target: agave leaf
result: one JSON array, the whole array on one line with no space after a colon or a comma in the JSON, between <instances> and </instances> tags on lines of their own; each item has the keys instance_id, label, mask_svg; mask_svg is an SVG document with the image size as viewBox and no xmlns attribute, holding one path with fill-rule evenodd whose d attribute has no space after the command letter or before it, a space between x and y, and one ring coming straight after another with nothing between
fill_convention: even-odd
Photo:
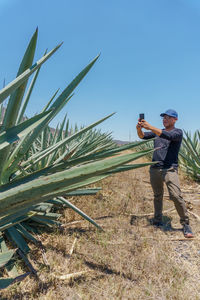
<instances>
[{"instance_id":1,"label":"agave leaf","mask_svg":"<svg viewBox=\"0 0 200 300\"><path fill-rule=\"evenodd\" d=\"M76 168L77 169L68 168L68 162L62 162L62 163L44 168L43 170L40 170L32 174L28 175L22 179L16 179L15 183L14 181L13 184L14 186L22 183L24 180L29 181L34 180L32 179L37 179L38 177L45 176L57 173L58 172L66 171L66 172L74 170L79 170ZM86 157L85 162L86 164L82 166L78 167L80 168L89 165L87 166L92 166L96 164L101 164L102 162L102 166L104 166L104 162L108 163L110 161L108 160L102 160L99 162L95 162L96 161L94 159L90 161L88 163L88 159ZM150 150L146 149L148 150L144 150L138 153L134 153L130 154L132 158L132 161L141 157L153 151L154 150ZM123 155L118 157L120 162L127 156L125 155ZM73 165L75 166L79 165L79 160L78 163ZM123 163L119 163L120 165L125 164ZM94 163L91 164L91 161L93 161ZM105 172L106 170L106 165L105 167ZM113 165L113 169L115 168ZM107 158L107 156L104 157ZM1 187L0 190L1 192Z\"/></svg>"},{"instance_id":2,"label":"agave leaf","mask_svg":"<svg viewBox=\"0 0 200 300\"><path fill-rule=\"evenodd\" d=\"M17 149L17 150L21 149L20 155L16 155L14 156L18 157L15 161L12 167L12 173L18 163L22 158L23 156L28 150L30 146L39 134L44 127L50 122L69 100L72 96L71 94L76 87L89 71L96 61L98 59L99 55L89 63L75 78L66 88L50 107L51 110L52 108L52 113L50 114L48 119L44 122L36 129L33 131L32 135L28 136L26 140L24 141L22 146L21 143ZM1 91L0 93L0 100L1 98ZM16 153L16 148L15 150L15 155ZM10 165L10 161L9 159L9 163ZM35 69L35 68L37 67L32 68Z\"/></svg>"},{"instance_id":3,"label":"agave leaf","mask_svg":"<svg viewBox=\"0 0 200 300\"><path fill-rule=\"evenodd\" d=\"M98 125L113 115L113 113L109 115L88 126L83 128L83 129L76 133L55 144L42 152L37 153L31 157L26 161L21 164L21 166L25 167L27 163L31 162L32 161L37 162L53 152L67 143L68 143L74 139L79 137L80 135L94 127Z\"/></svg>"},{"instance_id":4,"label":"agave leaf","mask_svg":"<svg viewBox=\"0 0 200 300\"><path fill-rule=\"evenodd\" d=\"M199 140L200 140L200 131L197 131L197 135Z\"/></svg>"},{"instance_id":5,"label":"agave leaf","mask_svg":"<svg viewBox=\"0 0 200 300\"><path fill-rule=\"evenodd\" d=\"M46 111L56 96L59 90L58 88L57 90L53 95L47 104L46 106L45 104L45 106L42 111L42 112Z\"/></svg>"},{"instance_id":6,"label":"agave leaf","mask_svg":"<svg viewBox=\"0 0 200 300\"><path fill-rule=\"evenodd\" d=\"M99 57L99 55L98 55L78 74L70 84L66 87L62 93L51 106L51 108L55 108L53 109L57 110L63 102L63 98L65 99L69 97L73 91L77 86L80 82L86 75L92 67L96 61Z\"/></svg>"},{"instance_id":7,"label":"agave leaf","mask_svg":"<svg viewBox=\"0 0 200 300\"><path fill-rule=\"evenodd\" d=\"M58 133L56 142L59 142L61 140L64 126L66 121L67 113L64 117L64 118L60 126L59 131Z\"/></svg>"},{"instance_id":8,"label":"agave leaf","mask_svg":"<svg viewBox=\"0 0 200 300\"><path fill-rule=\"evenodd\" d=\"M53 206L54 205L46 202L42 202L44 203L41 203L37 205L34 206L34 212L42 212L49 213L51 210Z\"/></svg>"},{"instance_id":9,"label":"agave leaf","mask_svg":"<svg viewBox=\"0 0 200 300\"><path fill-rule=\"evenodd\" d=\"M190 166L188 165L195 167L196 167L194 159L190 159L192 158L190 156L186 154L181 151L179 153L180 156L179 157L181 156L188 168Z\"/></svg>"},{"instance_id":10,"label":"agave leaf","mask_svg":"<svg viewBox=\"0 0 200 300\"><path fill-rule=\"evenodd\" d=\"M196 150L196 148L194 144L188 134L185 132L187 139L183 138L184 141L190 150L195 159L199 157L199 154Z\"/></svg>"},{"instance_id":11,"label":"agave leaf","mask_svg":"<svg viewBox=\"0 0 200 300\"><path fill-rule=\"evenodd\" d=\"M21 224L30 232L34 234L38 234L38 229L36 227L30 226L28 225L26 221Z\"/></svg>"},{"instance_id":12,"label":"agave leaf","mask_svg":"<svg viewBox=\"0 0 200 300\"><path fill-rule=\"evenodd\" d=\"M54 133L52 133L52 144L55 144L58 132L59 128L59 124L58 123L55 129Z\"/></svg>"},{"instance_id":13,"label":"agave leaf","mask_svg":"<svg viewBox=\"0 0 200 300\"><path fill-rule=\"evenodd\" d=\"M5 115L3 121L3 127L2 125L3 130L6 130L17 124L16 120L17 120L18 115L23 96L27 85L28 79L22 83L11 95L9 99L7 107L5 111ZM38 31L38 29L37 29L32 37L30 42L27 48L21 63L18 71L17 76L19 76L25 71L32 66L36 46ZM5 149L3 154L1 154L0 161L1 169L3 169L4 162L7 160L8 153L10 152L10 147L7 147L7 149Z\"/></svg>"},{"instance_id":14,"label":"agave leaf","mask_svg":"<svg viewBox=\"0 0 200 300\"><path fill-rule=\"evenodd\" d=\"M13 256L15 252L15 250L8 250L8 251L1 253L0 254L0 268L6 265L10 260Z\"/></svg>"},{"instance_id":15,"label":"agave leaf","mask_svg":"<svg viewBox=\"0 0 200 300\"><path fill-rule=\"evenodd\" d=\"M130 168L129 165L122 166L105 173L105 174L98 176L94 176L90 178L74 184L70 185L70 187L65 187L58 190L53 194L50 195L52 196L57 196L62 194L63 195L67 195L71 193L70 191L73 191L72 194L76 194L77 189L82 188L80 187L86 186L90 184L94 183L103 179L107 177L112 174L119 172L126 171L133 169L139 168L154 164L155 163L146 163L142 164L138 164L130 165ZM45 197L49 197L51 196L47 194L46 193Z\"/></svg>"},{"instance_id":16,"label":"agave leaf","mask_svg":"<svg viewBox=\"0 0 200 300\"><path fill-rule=\"evenodd\" d=\"M114 149L104 150L104 149L100 151L90 154L88 154L83 157L75 157L75 158L70 160L67 164L68 167L79 164L85 162L93 160L97 160L108 157L112 155L113 156L125 150L131 149L143 144L147 142L148 141L141 141L143 142L132 143L125 145L117 147L112 148ZM151 149L146 149L151 151L148 153L151 153L153 149L153 148ZM139 152L142 153L142 151Z\"/></svg>"},{"instance_id":17,"label":"agave leaf","mask_svg":"<svg viewBox=\"0 0 200 300\"><path fill-rule=\"evenodd\" d=\"M18 224L14 226L16 227L15 228L26 238L36 244L38 244L37 238L36 240L35 237L26 230L23 225L19 224Z\"/></svg>"},{"instance_id":18,"label":"agave leaf","mask_svg":"<svg viewBox=\"0 0 200 300\"><path fill-rule=\"evenodd\" d=\"M47 219L56 220L60 218L61 216L61 214L56 213L52 213L48 212L50 213L44 212L38 212L36 216L41 218L42 219Z\"/></svg>"},{"instance_id":19,"label":"agave leaf","mask_svg":"<svg viewBox=\"0 0 200 300\"><path fill-rule=\"evenodd\" d=\"M11 227L5 230L6 237L7 235L9 239L12 240L23 253L27 253L31 250L30 249L27 244L23 237L21 235L17 230L15 227Z\"/></svg>"},{"instance_id":20,"label":"agave leaf","mask_svg":"<svg viewBox=\"0 0 200 300\"><path fill-rule=\"evenodd\" d=\"M29 68L20 75L9 84L1 90L0 91L0 103L1 103L13 92L25 81L29 78L29 76L33 73L48 59L59 49L62 44L59 44L59 45L49 52L39 60L33 66Z\"/></svg>"},{"instance_id":21,"label":"agave leaf","mask_svg":"<svg viewBox=\"0 0 200 300\"><path fill-rule=\"evenodd\" d=\"M4 289L8 287L10 285L15 282L15 279L13 278L0 278L0 289Z\"/></svg>"},{"instance_id":22,"label":"agave leaf","mask_svg":"<svg viewBox=\"0 0 200 300\"><path fill-rule=\"evenodd\" d=\"M51 51L44 56L34 65L30 68L25 71L9 84L4 88L0 91L0 103L5 99L6 99L8 95L12 93L23 84L24 84L30 75L40 67L61 45L62 44L60 44ZM14 109L14 105L10 105L10 108L5 119L3 126L3 129L5 129L9 126L11 126L11 123L9 123L11 119L11 115ZM0 157L0 162L1 170L4 169L4 165L7 160L9 148ZM23 158L19 156L19 160L15 163L17 164ZM13 121L16 117L18 116L13 116ZM9 101L9 103L14 103L13 101ZM5 178L9 177L10 176L5 176ZM22 94L18 94L19 97ZM28 149L26 149L25 153L26 153Z\"/></svg>"},{"instance_id":23,"label":"agave leaf","mask_svg":"<svg viewBox=\"0 0 200 300\"><path fill-rule=\"evenodd\" d=\"M12 213L4 214L4 217L0 218L0 227L2 226L11 224L13 226L16 222L16 224L23 221L24 220L28 219L28 218L37 213L38 212L29 212L35 209L33 208L36 206L30 205L24 208L23 206L22 208L17 211L12 210L14 211Z\"/></svg>"},{"instance_id":24,"label":"agave leaf","mask_svg":"<svg viewBox=\"0 0 200 300\"><path fill-rule=\"evenodd\" d=\"M68 199L62 198L64 197L59 197L59 199L62 199L67 206L72 209L80 215L85 219L98 228L98 229L103 230L101 226L99 225L91 218L78 208L67 200Z\"/></svg>"},{"instance_id":25,"label":"agave leaf","mask_svg":"<svg viewBox=\"0 0 200 300\"><path fill-rule=\"evenodd\" d=\"M19 275L15 264L14 264L12 260L8 262L5 267L7 272L10 277L17 277ZM6 252L9 251L9 250L6 245L5 241L2 236L1 238L0 236L0 247L2 252Z\"/></svg>"},{"instance_id":26,"label":"agave leaf","mask_svg":"<svg viewBox=\"0 0 200 300\"><path fill-rule=\"evenodd\" d=\"M34 87L41 68L41 66L40 66L35 73L28 90L25 97L23 104L21 108L20 114L18 116L17 120L17 124L21 122L24 116L25 111L28 104L28 102L32 93ZM48 54L47 53L47 51L45 51L44 55Z\"/></svg>"},{"instance_id":27,"label":"agave leaf","mask_svg":"<svg viewBox=\"0 0 200 300\"><path fill-rule=\"evenodd\" d=\"M28 208L21 208L20 212L14 212L13 214L9 214L6 216L0 219L0 226L2 226L2 225L11 223L12 227L14 224L14 222L19 223L17 222L21 222L21 218L28 218L28 214L29 210L33 210L34 208L34 206L32 206L27 209Z\"/></svg>"},{"instance_id":28,"label":"agave leaf","mask_svg":"<svg viewBox=\"0 0 200 300\"><path fill-rule=\"evenodd\" d=\"M53 199L51 199L46 202L50 203L54 205L61 206L65 206L62 200L61 200L57 198Z\"/></svg>"},{"instance_id":29,"label":"agave leaf","mask_svg":"<svg viewBox=\"0 0 200 300\"><path fill-rule=\"evenodd\" d=\"M23 96L27 85L27 80L20 85L20 87L15 90L11 95L7 106L3 123L3 127L6 129L11 127L15 125L18 114ZM24 55L17 74L17 78L19 76L25 71L32 66L36 47L38 33L38 29L37 28L35 32L33 35Z\"/></svg>"},{"instance_id":30,"label":"agave leaf","mask_svg":"<svg viewBox=\"0 0 200 300\"><path fill-rule=\"evenodd\" d=\"M3 118L3 104L0 104L0 122L2 122ZM2 124L1 123L1 125L2 125Z\"/></svg>"},{"instance_id":31,"label":"agave leaf","mask_svg":"<svg viewBox=\"0 0 200 300\"><path fill-rule=\"evenodd\" d=\"M55 164L53 165L55 165L63 161L63 160L65 161L71 158L78 149L83 143L85 141L82 141L72 146L72 148L67 148L67 149L64 153L59 155L58 157L59 158L55 160L56 156L57 153L58 155L57 151L55 151L51 158L51 159L48 160L47 165Z\"/></svg>"},{"instance_id":32,"label":"agave leaf","mask_svg":"<svg viewBox=\"0 0 200 300\"><path fill-rule=\"evenodd\" d=\"M93 177L80 181L82 182L75 183L70 186L70 188L68 187L61 188L56 191L55 193L50 195L48 192L44 197L46 197L47 200L45 201L49 201L50 198L54 196L56 197L58 196L65 195L70 192L73 191L74 191L90 184L96 183L97 182L103 179L104 179L110 175L107 174L102 174L104 175L94 176ZM53 198L56 199L58 198Z\"/></svg>"},{"instance_id":33,"label":"agave leaf","mask_svg":"<svg viewBox=\"0 0 200 300\"><path fill-rule=\"evenodd\" d=\"M17 213L11 214L8 216L0 219L0 230L2 231L8 228L12 227L16 224L18 224L24 221L25 220L29 219L34 216L36 216L37 212L35 211L27 213L29 211L36 208L38 206L31 206L27 208L19 211ZM84 181L84 182L79 183L73 188L77 188L94 183L107 177L109 175L105 175L103 176L99 176L93 177ZM59 205L66 206L66 203L61 199L56 198L54 199L48 201L48 202ZM61 194L65 194L65 190L64 188L61 192ZM32 227L28 227L29 232L30 231L34 229ZM27 227L27 224L23 224L23 226ZM95 192L99 190L100 189L95 189ZM59 217L59 215L56 215L56 217ZM76 194L76 190L74 193ZM47 204L49 203L45 203L43 204ZM52 217L52 215L49 216ZM91 190L93 189L88 189ZM77 193L79 192L78 190Z\"/></svg>"},{"instance_id":34,"label":"agave leaf","mask_svg":"<svg viewBox=\"0 0 200 300\"><path fill-rule=\"evenodd\" d=\"M33 212L27 213L24 215L23 216L23 212L19 211L18 214L19 216L17 218L13 218L13 215L15 214L10 214L9 216L5 217L0 220L0 231L3 231L18 224L23 222L35 215L37 214L37 212ZM29 212L29 211L34 207L31 207L27 209L25 210ZM8 220L6 223L6 218L9 219L9 223Z\"/></svg>"},{"instance_id":35,"label":"agave leaf","mask_svg":"<svg viewBox=\"0 0 200 300\"><path fill-rule=\"evenodd\" d=\"M21 184L22 181L26 179L28 181L30 181L39 177L49 175L57 172L68 171L73 170L68 168L68 162L64 162L57 165L52 165L54 166L47 167L32 174L28 175L22 179L18 179L12 184ZM137 159L153 151L151 150L144 150L138 153L135 153L129 154L133 156L132 160L133 160ZM85 162L89 164L88 165L89 167L91 162L88 163L88 161L86 157ZM102 164L100 163L104 164L105 160L102 160L98 163ZM120 155L120 160L125 157L125 155L121 156ZM79 159L77 164L74 164L74 166L79 165ZM94 163L93 164L97 163L93 158ZM108 161L110 160L106 160L106 164ZM115 168L116 167L113 167L113 171ZM87 164L84 165L87 166ZM149 165L151 164L150 162ZM83 167L85 166L80 166ZM74 169L77 170L79 169ZM121 164L123 164L122 162ZM96 176L95 174L94 176ZM1 188L0 190L1 192ZM106 170L105 171L106 173Z\"/></svg>"},{"instance_id":36,"label":"agave leaf","mask_svg":"<svg viewBox=\"0 0 200 300\"><path fill-rule=\"evenodd\" d=\"M51 112L44 112L29 119L20 124L8 129L0 134L0 150L1 150L10 144L17 141L18 140L29 133L34 129L42 122L47 118L50 113Z\"/></svg>"},{"instance_id":37,"label":"agave leaf","mask_svg":"<svg viewBox=\"0 0 200 300\"><path fill-rule=\"evenodd\" d=\"M192 157L197 164L200 165L200 161L199 156L195 149L194 150L194 146L192 144L191 146L191 142L190 138L188 142L185 138L184 141L189 150L189 152Z\"/></svg>"},{"instance_id":38,"label":"agave leaf","mask_svg":"<svg viewBox=\"0 0 200 300\"><path fill-rule=\"evenodd\" d=\"M20 282L21 281L29 275L30 275L30 272L26 272L28 273L25 273L14 278L0 278L0 289L4 289L11 285L12 284L16 282Z\"/></svg>"},{"instance_id":39,"label":"agave leaf","mask_svg":"<svg viewBox=\"0 0 200 300\"><path fill-rule=\"evenodd\" d=\"M76 190L72 192L70 192L66 194L65 193L65 197L77 196L86 195L93 195L100 191L102 189L100 188L88 188L86 189Z\"/></svg>"},{"instance_id":40,"label":"agave leaf","mask_svg":"<svg viewBox=\"0 0 200 300\"><path fill-rule=\"evenodd\" d=\"M58 221L56 221L51 219L45 218L40 217L42 216L34 216L30 218L32 219L30 220L36 221L34 222L40 223L44 225L52 227L53 226L59 226L62 224Z\"/></svg>"},{"instance_id":41,"label":"agave leaf","mask_svg":"<svg viewBox=\"0 0 200 300\"><path fill-rule=\"evenodd\" d=\"M190 158L190 157L185 155L181 152L180 151L180 156L183 158L181 159L179 158L180 165L182 169L185 173L193 178L193 179L198 181L200 177L200 170L199 165L197 165L195 161Z\"/></svg>"},{"instance_id":42,"label":"agave leaf","mask_svg":"<svg viewBox=\"0 0 200 300\"><path fill-rule=\"evenodd\" d=\"M31 211L36 207L32 205L27 205L25 209L20 209L20 208L17 210L15 209L9 212L7 216L1 217L0 218L0 225L1 225L0 229L4 230L5 229L11 227L15 224L19 223L34 216L37 212ZM72 190L75 190L94 183L103 179L107 177L109 175L100 175L98 176L94 176L81 182L77 183L72 186ZM52 200L52 196L48 196L47 202L54 203L58 200L59 204L63 204L64 203L60 200L56 198ZM69 192L68 188L63 188L59 189L60 195L63 195ZM40 202L41 201L36 201L36 204Z\"/></svg>"},{"instance_id":43,"label":"agave leaf","mask_svg":"<svg viewBox=\"0 0 200 300\"><path fill-rule=\"evenodd\" d=\"M92 67L96 61L98 59L99 55L93 59L75 78L64 90L61 94L55 101L51 106L50 108L52 112L45 124L41 124L41 127L36 130L33 134L33 135L29 137L28 142L25 144L31 144L35 138L35 135L38 135L41 131L58 113L63 107L66 103L66 99L67 99L67 103L71 97L70 96L75 88L86 75ZM27 151L27 147L25 151L24 149L25 153Z\"/></svg>"},{"instance_id":44,"label":"agave leaf","mask_svg":"<svg viewBox=\"0 0 200 300\"><path fill-rule=\"evenodd\" d=\"M194 180L199 181L200 175L200 161L199 157L200 153L200 141L199 143L200 138L199 131L195 131L194 135L192 136L190 132L186 132L184 131L186 137L183 137L183 141L179 154L179 163L182 170Z\"/></svg>"},{"instance_id":45,"label":"agave leaf","mask_svg":"<svg viewBox=\"0 0 200 300\"><path fill-rule=\"evenodd\" d=\"M30 145L32 145L38 136L41 132L46 126L49 122L49 117L53 115L50 114L48 118L43 122L35 129L31 135L28 135L20 142L19 143L12 153L7 161L7 165L11 165L11 167L8 171L7 177L9 177L9 174L12 174L16 169L16 167L18 164L23 158L25 154L26 154L30 147ZM70 97L65 101L69 101Z\"/></svg>"},{"instance_id":46,"label":"agave leaf","mask_svg":"<svg viewBox=\"0 0 200 300\"><path fill-rule=\"evenodd\" d=\"M39 74L40 68L42 67L40 67L35 73L28 90L24 100L23 105L21 109L20 113L17 119L16 124L19 124L23 119L25 111L33 89L37 78Z\"/></svg>"},{"instance_id":47,"label":"agave leaf","mask_svg":"<svg viewBox=\"0 0 200 300\"><path fill-rule=\"evenodd\" d=\"M101 152L97 154L100 157L98 158L104 157L108 155L113 155L119 153L119 152L135 148L136 147L140 146L144 144L145 144L151 140L144 140L146 141L142 141L130 143L117 147L115 147L112 149L106 150L106 153L104 150L101 154ZM148 149L151 150L151 149L152 148Z\"/></svg>"},{"instance_id":48,"label":"agave leaf","mask_svg":"<svg viewBox=\"0 0 200 300\"><path fill-rule=\"evenodd\" d=\"M89 71L96 61L98 59L99 55L91 61L75 78L64 90L61 94L50 107L51 113L51 115L49 115L49 119L37 129L29 139L27 143L25 144L31 144L35 138L36 133L38 135L41 131L58 113L63 107L66 103L66 99L67 101L68 102L71 97L71 94L76 87ZM26 150L25 153L27 150L26 148Z\"/></svg>"},{"instance_id":49,"label":"agave leaf","mask_svg":"<svg viewBox=\"0 0 200 300\"><path fill-rule=\"evenodd\" d=\"M65 131L64 134L63 139L68 136L69 132L69 118L66 123Z\"/></svg>"},{"instance_id":50,"label":"agave leaf","mask_svg":"<svg viewBox=\"0 0 200 300\"><path fill-rule=\"evenodd\" d=\"M41 202L43 202L50 199L51 195L56 196L61 196L59 189L66 188L67 192L74 190L73 185L94 176L103 175L107 172L113 170L119 166L134 160L145 155L152 150L147 150L140 153L133 153L108 159L87 164L62 171L46 176L42 176L38 175L42 173L38 172L37 175L41 177L37 178L35 173L32 176L35 176L35 179L33 181L31 176L27 176L27 178L23 178L10 183L9 185L5 185L0 187L0 216L4 216L9 213L11 213L15 210L16 213L23 206L24 210L27 205L32 205Z\"/></svg>"},{"instance_id":51,"label":"agave leaf","mask_svg":"<svg viewBox=\"0 0 200 300\"><path fill-rule=\"evenodd\" d=\"M133 164L125 165L118 167L115 169L106 173L107 174L112 174L116 173L121 172L132 170L134 169L143 167L155 164L157 162L149 162L147 163Z\"/></svg>"}]
</instances>

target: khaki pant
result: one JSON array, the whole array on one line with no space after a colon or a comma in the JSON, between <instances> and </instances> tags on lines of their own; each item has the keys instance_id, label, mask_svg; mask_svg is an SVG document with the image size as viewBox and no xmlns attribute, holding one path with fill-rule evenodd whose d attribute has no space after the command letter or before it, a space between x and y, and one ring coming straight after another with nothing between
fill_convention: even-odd
<instances>
[{"instance_id":1,"label":"khaki pant","mask_svg":"<svg viewBox=\"0 0 200 300\"><path fill-rule=\"evenodd\" d=\"M179 180L178 176L178 172L174 168L166 169L154 168L150 168L150 180L151 184L154 194L154 217L156 221L162 221L163 198L164 189L163 188L163 184L165 181L169 194L170 200L172 200L173 201L180 218L180 222L182 225L187 224L189 224L189 220L186 207L184 199L182 197L181 193Z\"/></svg>"}]
</instances>

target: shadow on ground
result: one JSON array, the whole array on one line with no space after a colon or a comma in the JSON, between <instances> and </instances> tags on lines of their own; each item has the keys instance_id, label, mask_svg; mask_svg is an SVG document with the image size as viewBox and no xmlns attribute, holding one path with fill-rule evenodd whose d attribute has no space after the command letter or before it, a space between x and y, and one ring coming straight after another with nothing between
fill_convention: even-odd
<instances>
[{"instance_id":1,"label":"shadow on ground","mask_svg":"<svg viewBox=\"0 0 200 300\"><path fill-rule=\"evenodd\" d=\"M147 226L154 226L154 227L159 229L165 232L168 231L172 231L176 232L178 231L182 231L182 228L174 228L171 223L172 220L173 219L167 216L163 216L162 223L164 224L161 226L157 226L153 225L153 222L154 218L150 218L146 217L133 215L134 216L131 216L130 224L132 225L136 225L138 221L138 220L146 218L145 219L147 220L148 224Z\"/></svg>"}]
</instances>

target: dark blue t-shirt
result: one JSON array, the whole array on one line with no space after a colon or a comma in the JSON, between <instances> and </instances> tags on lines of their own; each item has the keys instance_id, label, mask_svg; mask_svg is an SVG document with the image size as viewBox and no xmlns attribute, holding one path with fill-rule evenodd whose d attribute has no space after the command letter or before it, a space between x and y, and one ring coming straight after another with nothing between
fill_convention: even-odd
<instances>
[{"instance_id":1,"label":"dark blue t-shirt","mask_svg":"<svg viewBox=\"0 0 200 300\"><path fill-rule=\"evenodd\" d=\"M178 155L182 140L183 134L182 130L180 129L175 128L170 131L166 131L164 128L162 131L162 135L158 136L152 132L144 132L144 138L142 139L148 139L155 138L154 143L154 148L160 147L158 148L160 149L155 150L153 154L153 157L152 161L157 161L159 162L154 165L151 167L163 168L167 168L174 167L176 170L178 167Z\"/></svg>"}]
</instances>

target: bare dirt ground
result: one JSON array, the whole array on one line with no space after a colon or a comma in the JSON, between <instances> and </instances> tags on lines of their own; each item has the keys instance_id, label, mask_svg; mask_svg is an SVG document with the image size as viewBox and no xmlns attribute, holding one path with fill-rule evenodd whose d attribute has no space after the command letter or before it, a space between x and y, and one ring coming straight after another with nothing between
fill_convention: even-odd
<instances>
[{"instance_id":1,"label":"bare dirt ground","mask_svg":"<svg viewBox=\"0 0 200 300\"><path fill-rule=\"evenodd\" d=\"M61 229L52 230L39 235L44 247L42 251L33 244L30 258L34 266L38 271L38 277L30 277L18 284L15 284L2 292L0 299L39 299L43 300L64 299L102 299L169 300L191 300L200 299L200 217L200 185L185 179L181 175L181 182L183 195L190 213L190 222L195 235L195 239L184 239L177 214L172 203L169 199L166 190L164 197L164 228L156 228L151 225L153 207L152 202L152 193L149 181L148 168L143 168L111 176L97 185L103 188L96 196L86 196L72 199L70 200L86 213L92 217L103 227L104 231L100 232L91 225L69 209L64 210L62 221L64 225Z\"/></svg>"}]
</instances>

